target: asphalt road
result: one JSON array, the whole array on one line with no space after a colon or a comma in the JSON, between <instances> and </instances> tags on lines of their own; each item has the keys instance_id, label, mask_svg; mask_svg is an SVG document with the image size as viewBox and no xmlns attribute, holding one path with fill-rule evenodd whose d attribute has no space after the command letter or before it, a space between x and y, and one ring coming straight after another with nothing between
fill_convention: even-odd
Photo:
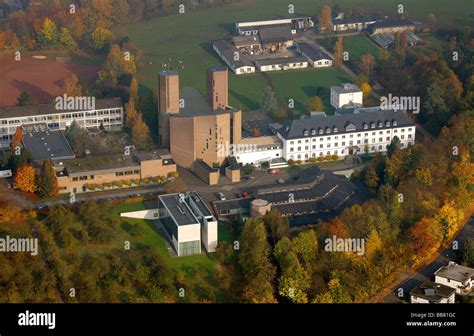
<instances>
[{"instance_id":1,"label":"asphalt road","mask_svg":"<svg viewBox=\"0 0 474 336\"><path fill-rule=\"evenodd\" d=\"M447 265L449 261L454 261L456 257L456 252L453 248L453 243L451 246L444 250L440 256L431 263L420 269L415 275L410 277L399 284L393 292L385 297L383 301L386 302L395 302L400 300L397 296L398 289L402 288L406 298L408 296L410 291L425 280L433 280L434 278L433 273L442 266ZM465 241L470 238L474 238L474 216L471 216L470 220L466 223L464 227L454 240L458 242L458 251L462 251Z\"/></svg>"}]
</instances>

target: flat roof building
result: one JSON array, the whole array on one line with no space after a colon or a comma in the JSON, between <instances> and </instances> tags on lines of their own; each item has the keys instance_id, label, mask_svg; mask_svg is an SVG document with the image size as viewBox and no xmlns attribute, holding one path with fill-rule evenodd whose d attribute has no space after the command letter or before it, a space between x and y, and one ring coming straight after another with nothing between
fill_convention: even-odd
<instances>
[{"instance_id":1,"label":"flat roof building","mask_svg":"<svg viewBox=\"0 0 474 336\"><path fill-rule=\"evenodd\" d=\"M49 131L61 130L64 131L74 120L81 128L88 129L97 129L101 127L108 130L119 130L123 128L123 108L120 98L112 98L108 99L95 99L94 109L83 109L57 110L55 104L45 104L26 106L4 107L0 109L0 148L8 148L17 127L39 124L45 124Z\"/></svg>"},{"instance_id":2,"label":"flat roof building","mask_svg":"<svg viewBox=\"0 0 474 336\"><path fill-rule=\"evenodd\" d=\"M199 194L194 191L183 194L178 193L162 195L158 197L159 220L163 225L178 256L184 256L197 254L201 254L201 245L204 246L207 252L214 252L216 248L218 240L217 235L217 221Z\"/></svg>"},{"instance_id":3,"label":"flat roof building","mask_svg":"<svg viewBox=\"0 0 474 336\"><path fill-rule=\"evenodd\" d=\"M24 135L23 144L30 152L34 160L57 159L70 159L75 157L74 153L61 130L50 131L45 124L34 124L32 125L26 125L22 127L22 130Z\"/></svg>"},{"instance_id":4,"label":"flat roof building","mask_svg":"<svg viewBox=\"0 0 474 336\"><path fill-rule=\"evenodd\" d=\"M176 165L168 151L158 150L133 152L129 155L116 155L116 154L69 159L64 160L60 159L56 159L52 160L58 182L59 193L79 193L105 189L114 189L132 185L136 179L141 183L147 180L150 184L153 178L166 177L171 173L176 171Z\"/></svg>"}]
</instances>

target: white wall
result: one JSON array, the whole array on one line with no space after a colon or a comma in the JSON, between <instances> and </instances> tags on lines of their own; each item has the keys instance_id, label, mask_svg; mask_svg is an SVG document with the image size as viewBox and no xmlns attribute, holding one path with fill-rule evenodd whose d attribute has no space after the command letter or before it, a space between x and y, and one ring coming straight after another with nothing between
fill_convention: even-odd
<instances>
[{"instance_id":1,"label":"white wall","mask_svg":"<svg viewBox=\"0 0 474 336\"><path fill-rule=\"evenodd\" d=\"M243 165L248 164L255 164L260 160L267 160L268 158L268 161L275 158L279 158L283 157L283 149L281 148L279 149L271 149L259 151L236 153L236 157L237 161Z\"/></svg>"},{"instance_id":2,"label":"white wall","mask_svg":"<svg viewBox=\"0 0 474 336\"><path fill-rule=\"evenodd\" d=\"M430 303L430 301L424 298L418 297L411 295L410 298L411 303ZM442 304L455 303L455 294L453 293L454 294L447 298L444 298L438 302Z\"/></svg>"},{"instance_id":3,"label":"white wall","mask_svg":"<svg viewBox=\"0 0 474 336\"><path fill-rule=\"evenodd\" d=\"M340 108L348 104L355 103L353 104L358 104L362 105L363 103L363 95L362 91L347 93L339 93L331 88L331 105L336 108Z\"/></svg>"},{"instance_id":4,"label":"white wall","mask_svg":"<svg viewBox=\"0 0 474 336\"><path fill-rule=\"evenodd\" d=\"M446 279L446 278L435 275L435 282L452 288L456 289L456 293L461 295L464 294L460 288L458 287L462 286L466 286L462 283L461 282L450 279ZM470 288L474 287L474 280L471 280L470 282L470 286L468 286L467 291Z\"/></svg>"},{"instance_id":5,"label":"white wall","mask_svg":"<svg viewBox=\"0 0 474 336\"><path fill-rule=\"evenodd\" d=\"M120 214L121 217L131 218L146 219L151 220L158 219L159 209L149 209L147 210L136 211L130 212L125 212Z\"/></svg>"},{"instance_id":6,"label":"white wall","mask_svg":"<svg viewBox=\"0 0 474 336\"><path fill-rule=\"evenodd\" d=\"M200 224L191 224L187 225L182 225L178 226L178 235L179 243L181 243L191 241L201 240L200 237L201 232L200 231Z\"/></svg>"},{"instance_id":7,"label":"white wall","mask_svg":"<svg viewBox=\"0 0 474 336\"><path fill-rule=\"evenodd\" d=\"M348 155L348 147L353 146L358 146L360 155L364 153L366 139L369 147L369 153L382 152L386 152L386 146L391 143L392 139L396 136L400 139L403 148L407 147L409 142L415 144L415 126L399 127L391 129L380 129L376 128L350 133L341 133L325 134L298 139L284 140L284 156L287 161L293 156L293 160L303 159L321 156L326 156L328 152L332 155L335 154L342 156Z\"/></svg>"},{"instance_id":8,"label":"white wall","mask_svg":"<svg viewBox=\"0 0 474 336\"><path fill-rule=\"evenodd\" d=\"M218 223L216 220L212 221L207 221L205 218L204 223L202 227L202 241L208 253L209 252L215 252L218 242Z\"/></svg>"}]
</instances>

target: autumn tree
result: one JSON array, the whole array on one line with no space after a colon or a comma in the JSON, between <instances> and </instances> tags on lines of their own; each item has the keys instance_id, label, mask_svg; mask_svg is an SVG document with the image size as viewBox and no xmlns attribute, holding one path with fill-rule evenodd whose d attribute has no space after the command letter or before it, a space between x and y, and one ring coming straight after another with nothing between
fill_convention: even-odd
<instances>
[{"instance_id":1,"label":"autumn tree","mask_svg":"<svg viewBox=\"0 0 474 336\"><path fill-rule=\"evenodd\" d=\"M34 168L30 165L21 165L17 170L15 174L13 179L13 183L14 187L24 192L34 193L35 189L35 172Z\"/></svg>"},{"instance_id":2,"label":"autumn tree","mask_svg":"<svg viewBox=\"0 0 474 336\"><path fill-rule=\"evenodd\" d=\"M19 127L17 127L14 134L11 142L10 147L13 156L14 155L18 155L18 151L22 142L24 138L24 134L21 128Z\"/></svg>"},{"instance_id":3,"label":"autumn tree","mask_svg":"<svg viewBox=\"0 0 474 336\"><path fill-rule=\"evenodd\" d=\"M443 237L445 240L451 238L454 234L458 228L459 221L463 218L463 214L456 206L453 201L446 201L442 207L439 210L435 217L439 222L442 228L443 233Z\"/></svg>"},{"instance_id":4,"label":"autumn tree","mask_svg":"<svg viewBox=\"0 0 474 336\"><path fill-rule=\"evenodd\" d=\"M70 50L74 50L77 49L77 44L71 35L71 34L68 28L64 27L60 29L58 40L59 40L59 44L66 49Z\"/></svg>"},{"instance_id":5,"label":"autumn tree","mask_svg":"<svg viewBox=\"0 0 474 336\"><path fill-rule=\"evenodd\" d=\"M428 217L422 217L410 230L410 237L412 241L409 246L413 249L415 257L421 260L431 256L439 247L441 243L443 236L442 229L439 222L436 219Z\"/></svg>"},{"instance_id":6,"label":"autumn tree","mask_svg":"<svg viewBox=\"0 0 474 336\"><path fill-rule=\"evenodd\" d=\"M364 98L368 98L370 96L372 89L369 83L366 82L362 83L361 88L363 95Z\"/></svg>"},{"instance_id":7,"label":"autumn tree","mask_svg":"<svg viewBox=\"0 0 474 336\"><path fill-rule=\"evenodd\" d=\"M3 31L0 31L0 50L3 49L10 50L18 48L20 46L21 42L15 32L14 33L11 29L7 29Z\"/></svg>"},{"instance_id":8,"label":"autumn tree","mask_svg":"<svg viewBox=\"0 0 474 336\"><path fill-rule=\"evenodd\" d=\"M91 45L93 49L98 50L106 50L110 45L112 41L113 35L113 33L109 30L105 28L99 27L98 27L92 32L91 37Z\"/></svg>"},{"instance_id":9,"label":"autumn tree","mask_svg":"<svg viewBox=\"0 0 474 336\"><path fill-rule=\"evenodd\" d=\"M131 130L133 127L137 119L139 114L136 109L135 107L135 103L133 101L129 101L125 106L125 127Z\"/></svg>"},{"instance_id":10,"label":"autumn tree","mask_svg":"<svg viewBox=\"0 0 474 336\"><path fill-rule=\"evenodd\" d=\"M39 43L42 48L47 48L57 46L58 42L59 36L58 30L55 22L49 18L45 18L39 31L38 36L37 38Z\"/></svg>"},{"instance_id":11,"label":"autumn tree","mask_svg":"<svg viewBox=\"0 0 474 336\"><path fill-rule=\"evenodd\" d=\"M366 240L365 252L365 256L367 260L367 261L372 262L376 256L381 250L383 246L382 241L378 233L375 229L372 229L369 235Z\"/></svg>"},{"instance_id":12,"label":"autumn tree","mask_svg":"<svg viewBox=\"0 0 474 336\"><path fill-rule=\"evenodd\" d=\"M136 107L138 103L138 82L134 77L131 81L130 85L129 94L129 101L133 101Z\"/></svg>"},{"instance_id":13,"label":"autumn tree","mask_svg":"<svg viewBox=\"0 0 474 336\"><path fill-rule=\"evenodd\" d=\"M316 233L313 229L309 229L301 232L295 237L292 240L293 250L295 251L299 258L306 271L310 274L313 272L315 266L317 255L318 247L318 243Z\"/></svg>"},{"instance_id":14,"label":"autumn tree","mask_svg":"<svg viewBox=\"0 0 474 336\"><path fill-rule=\"evenodd\" d=\"M131 129L132 141L135 146L142 149L145 148L149 148L151 145L151 141L149 129L145 122L143 120L141 113L137 113L136 117L132 121Z\"/></svg>"},{"instance_id":15,"label":"autumn tree","mask_svg":"<svg viewBox=\"0 0 474 336\"><path fill-rule=\"evenodd\" d=\"M289 234L289 228L287 220L284 218L276 208L272 208L270 211L265 214L262 218L264 224L267 231L267 235L269 238L270 244L273 246L282 238Z\"/></svg>"},{"instance_id":16,"label":"autumn tree","mask_svg":"<svg viewBox=\"0 0 474 336\"><path fill-rule=\"evenodd\" d=\"M302 266L293 248L293 243L286 237L284 237L275 245L274 254L280 269L280 276L278 280L278 293L283 297L294 303L307 303L308 300L306 292L310 286L310 276Z\"/></svg>"},{"instance_id":17,"label":"autumn tree","mask_svg":"<svg viewBox=\"0 0 474 336\"><path fill-rule=\"evenodd\" d=\"M38 179L38 192L41 197L53 196L53 195L57 194L58 190L58 184L54 168L51 161L48 159L43 161L40 171Z\"/></svg>"},{"instance_id":18,"label":"autumn tree","mask_svg":"<svg viewBox=\"0 0 474 336\"><path fill-rule=\"evenodd\" d=\"M370 74L375 64L375 58L369 53L367 53L363 55L361 59L362 65L363 70L366 72L368 78L370 79Z\"/></svg>"},{"instance_id":19,"label":"autumn tree","mask_svg":"<svg viewBox=\"0 0 474 336\"><path fill-rule=\"evenodd\" d=\"M79 78L73 73L69 73L66 77L63 82L63 93L71 97L78 97L82 95L82 87L80 83L79 82Z\"/></svg>"},{"instance_id":20,"label":"autumn tree","mask_svg":"<svg viewBox=\"0 0 474 336\"><path fill-rule=\"evenodd\" d=\"M328 32L332 31L333 27L332 18L332 12L331 7L327 5L323 5L316 14L316 15L320 29Z\"/></svg>"},{"instance_id":21,"label":"autumn tree","mask_svg":"<svg viewBox=\"0 0 474 336\"><path fill-rule=\"evenodd\" d=\"M28 106L33 105L33 100L32 96L28 93L26 92L22 92L17 98L16 106Z\"/></svg>"},{"instance_id":22,"label":"autumn tree","mask_svg":"<svg viewBox=\"0 0 474 336\"><path fill-rule=\"evenodd\" d=\"M343 62L344 49L343 42L343 37L341 36L339 36L335 44L334 49L334 58L333 62L334 66L339 67L341 67Z\"/></svg>"},{"instance_id":23,"label":"autumn tree","mask_svg":"<svg viewBox=\"0 0 474 336\"><path fill-rule=\"evenodd\" d=\"M347 291L341 284L340 280L338 278L334 278L329 281L328 286L328 291L324 293L319 294L314 298L313 303L348 303L352 302L351 296Z\"/></svg>"},{"instance_id":24,"label":"autumn tree","mask_svg":"<svg viewBox=\"0 0 474 336\"><path fill-rule=\"evenodd\" d=\"M311 98L310 97L309 103L308 101L306 112L308 115L313 111L324 111L324 105L322 100L319 96L315 96Z\"/></svg>"},{"instance_id":25,"label":"autumn tree","mask_svg":"<svg viewBox=\"0 0 474 336\"><path fill-rule=\"evenodd\" d=\"M113 11L113 16L112 16L114 23L118 24L122 24L128 22L129 20L129 5L126 0L114 0L112 1Z\"/></svg>"},{"instance_id":26,"label":"autumn tree","mask_svg":"<svg viewBox=\"0 0 474 336\"><path fill-rule=\"evenodd\" d=\"M244 224L241 235L239 240L240 244L240 253L238 258L238 262L242 270L243 278L243 292L241 297L242 302L251 303L275 303L273 284L275 276L275 268L270 261L271 249L267 239L264 223L258 219L248 219Z\"/></svg>"},{"instance_id":27,"label":"autumn tree","mask_svg":"<svg viewBox=\"0 0 474 336\"><path fill-rule=\"evenodd\" d=\"M135 61L134 57L130 52L130 56L123 51L122 51L119 45L115 44L111 46L111 47L108 55L104 64L104 70L112 71L119 77L124 74L134 74L136 71Z\"/></svg>"}]
</instances>

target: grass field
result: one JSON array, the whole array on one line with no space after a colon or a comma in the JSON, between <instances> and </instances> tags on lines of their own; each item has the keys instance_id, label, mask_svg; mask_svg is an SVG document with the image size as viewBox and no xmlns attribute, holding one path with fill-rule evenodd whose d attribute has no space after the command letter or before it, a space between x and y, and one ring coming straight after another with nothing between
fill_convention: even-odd
<instances>
[{"instance_id":1,"label":"grass field","mask_svg":"<svg viewBox=\"0 0 474 336\"><path fill-rule=\"evenodd\" d=\"M166 64L179 71L181 86L194 86L205 95L206 68L222 63L212 49L212 42L230 35L233 30L233 22L287 16L288 2L284 0L258 0L250 1L203 10L192 11L188 8L185 14L157 18L149 21L126 25L116 28L117 35L128 35L131 39L144 53L144 67L137 76L141 84L150 88L156 88L157 73L162 69L161 65ZM458 0L455 6L449 0L406 0L404 4L405 11L413 18L424 19L431 11L436 15L438 22L462 25L472 25L473 20L465 9L472 5L470 0ZM267 84L261 74L238 76L230 74L230 104L251 111L259 106L262 91ZM386 14L395 14L399 0L358 0L357 6L371 12L378 12ZM291 95L295 94L303 100L308 97L303 88L294 88L295 81L292 74L272 75L272 81L280 93L286 92L284 79L290 77L291 81L287 88ZM320 4L305 0L296 0L291 2L295 7L295 15L313 15ZM375 51L375 46L357 37L347 42L356 56L362 54L365 47ZM332 5L336 3L344 7L354 6L353 0L328 0L323 2ZM309 71L302 80L304 85L308 85L307 79L313 74ZM324 83L326 88L330 84Z\"/></svg>"},{"instance_id":2,"label":"grass field","mask_svg":"<svg viewBox=\"0 0 474 336\"><path fill-rule=\"evenodd\" d=\"M330 97L330 86L346 82L351 82L350 78L341 70L333 68L325 69L309 69L270 73L269 76L272 80L273 86L278 97L285 101L293 98L295 103L294 113L294 117L298 117L305 112L305 107L310 97L318 95L322 98L325 106L325 111L331 115L334 109L329 105Z\"/></svg>"},{"instance_id":3,"label":"grass field","mask_svg":"<svg viewBox=\"0 0 474 336\"><path fill-rule=\"evenodd\" d=\"M212 254L203 254L191 256L175 258L170 257L164 240L154 228L151 221L141 219L121 218L122 221L132 224L136 224L139 225L143 232L140 238L140 243L159 250L171 267L176 270L179 269L186 270L190 268L197 268L206 270L210 274L214 272L215 262ZM143 203L135 203L133 204L126 204L118 206L114 209L114 213L119 216L121 212L136 211L142 210L146 208Z\"/></svg>"}]
</instances>

